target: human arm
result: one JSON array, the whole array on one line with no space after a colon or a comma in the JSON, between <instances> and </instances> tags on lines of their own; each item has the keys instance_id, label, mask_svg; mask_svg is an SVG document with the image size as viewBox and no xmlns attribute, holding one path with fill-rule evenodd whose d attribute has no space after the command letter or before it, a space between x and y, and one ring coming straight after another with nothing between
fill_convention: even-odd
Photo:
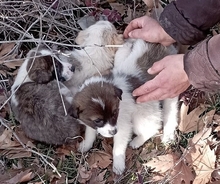
<instances>
[{"instance_id":1,"label":"human arm","mask_svg":"<svg viewBox=\"0 0 220 184\"><path fill-rule=\"evenodd\" d=\"M220 21L220 1L212 0L206 1L208 0L176 0L167 5L164 9L160 16L159 23L163 28L173 39L182 44L193 45L204 39L207 35L209 28L213 26Z\"/></svg>"},{"instance_id":2,"label":"human arm","mask_svg":"<svg viewBox=\"0 0 220 184\"><path fill-rule=\"evenodd\" d=\"M205 39L205 40L197 45L194 49L187 52L184 57L184 69L186 72L189 78L190 83L196 88L204 91L211 92L219 92L220 90L220 51L219 53L220 47L220 34L219 34L209 38Z\"/></svg>"},{"instance_id":3,"label":"human arm","mask_svg":"<svg viewBox=\"0 0 220 184\"><path fill-rule=\"evenodd\" d=\"M135 19L128 25L124 32L124 37L138 38L151 42L156 43L160 43L166 46L176 41L182 44L194 44L202 40L206 37L208 29L215 24L220 21L220 1L212 0L209 1L205 0L177 0L167 5L161 15L159 22L147 16Z\"/></svg>"},{"instance_id":4,"label":"human arm","mask_svg":"<svg viewBox=\"0 0 220 184\"><path fill-rule=\"evenodd\" d=\"M220 92L220 54L219 50L220 46L220 35L216 35L201 42L192 50L188 51L185 55L181 54L175 55L170 55L155 63L148 71L151 74L157 74L154 79L148 81L133 92L134 97L138 95L137 102L144 102L154 100L162 100L166 98L171 98L178 95L183 92L188 88L189 84L191 84L196 88L204 91L211 92Z\"/></svg>"}]
</instances>

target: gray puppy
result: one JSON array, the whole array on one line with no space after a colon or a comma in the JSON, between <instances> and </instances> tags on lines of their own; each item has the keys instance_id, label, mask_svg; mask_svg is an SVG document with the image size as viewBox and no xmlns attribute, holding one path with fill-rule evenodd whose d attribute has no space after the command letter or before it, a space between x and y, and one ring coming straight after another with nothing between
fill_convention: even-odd
<instances>
[{"instance_id":1,"label":"gray puppy","mask_svg":"<svg viewBox=\"0 0 220 184\"><path fill-rule=\"evenodd\" d=\"M54 61L59 81L70 80L77 65L73 65L68 62L69 58L65 60L62 55L55 55L49 50L42 48L38 49L34 49L29 52L26 59L19 70L11 90L14 95L11 100L11 106L16 118L21 124L21 126L27 136L35 140L51 144L60 145L70 141L67 139L80 135L80 126L77 120L71 116L70 104L72 103L73 96L67 87L63 83L59 82L60 88L60 94L59 92L58 83L56 80L55 70L53 62ZM64 110L64 103L67 114ZM61 97L63 98L63 103L61 98Z\"/></svg>"}]
</instances>

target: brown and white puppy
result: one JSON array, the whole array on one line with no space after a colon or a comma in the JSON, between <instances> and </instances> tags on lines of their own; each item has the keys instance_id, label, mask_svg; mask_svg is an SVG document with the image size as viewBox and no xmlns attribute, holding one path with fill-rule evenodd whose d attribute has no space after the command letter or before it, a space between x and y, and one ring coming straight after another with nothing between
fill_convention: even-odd
<instances>
[{"instance_id":1,"label":"brown and white puppy","mask_svg":"<svg viewBox=\"0 0 220 184\"><path fill-rule=\"evenodd\" d=\"M152 79L154 77L147 73L147 69L156 61L167 55L167 50L161 45L147 43L141 40L129 40L116 52L114 67L111 74L103 77L97 76L87 79L76 94L74 100L74 116L84 123L86 126L85 139L80 144L79 151L86 151L91 148L96 137L96 134L99 133L105 137L114 137L113 156L113 171L117 174L122 174L125 168L125 151L133 133L137 135L130 143L131 147L136 148L140 147L146 141L157 133L162 127L162 122L163 120L164 129L163 142L167 142L174 139L174 132L177 125L177 98L164 100L163 110L161 110L159 101L153 101L137 104L132 96L132 91L139 86L143 84L148 80Z\"/></svg>"},{"instance_id":2,"label":"brown and white puppy","mask_svg":"<svg viewBox=\"0 0 220 184\"><path fill-rule=\"evenodd\" d=\"M70 90L75 94L79 87L84 81L86 79L94 75L94 74L101 73L113 67L114 59L115 54L118 48L113 46L123 44L124 40L122 35L118 34L113 24L108 21L99 21L82 31L81 30L75 40L76 43L83 48L79 50L75 49L69 53L76 60L80 62L81 68L75 70L72 79L65 83ZM109 47L104 47L107 45L112 45Z\"/></svg>"},{"instance_id":3,"label":"brown and white puppy","mask_svg":"<svg viewBox=\"0 0 220 184\"><path fill-rule=\"evenodd\" d=\"M59 81L69 80L72 76L74 71L77 66L71 64L66 60L64 59L62 55L52 53L50 50L43 48L35 48L29 52L26 59L20 68L10 91L15 95L12 96L11 103L12 109L15 115L15 117L21 124L21 126L27 136L35 140L51 144L59 145L68 142L68 139L79 135L80 126L77 120L71 116L71 104L73 99L72 94L66 86L61 82L57 82L56 78L54 65L55 65ZM67 113L64 110L63 104L64 102ZM58 83L60 87L60 91L58 87ZM61 95L63 99L62 103Z\"/></svg>"}]
</instances>

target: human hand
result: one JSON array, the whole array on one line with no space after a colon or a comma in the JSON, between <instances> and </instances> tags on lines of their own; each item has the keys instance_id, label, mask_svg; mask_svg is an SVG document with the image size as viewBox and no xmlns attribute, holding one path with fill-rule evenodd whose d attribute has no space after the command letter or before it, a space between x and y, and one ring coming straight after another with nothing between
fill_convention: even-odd
<instances>
[{"instance_id":1,"label":"human hand","mask_svg":"<svg viewBox=\"0 0 220 184\"><path fill-rule=\"evenodd\" d=\"M124 35L125 38L131 37L130 38L142 39L149 42L154 43L160 43L165 46L168 46L175 42L175 41L172 37L167 34L158 22L154 19L148 16L144 16L133 20L132 20L126 28L123 35Z\"/></svg>"},{"instance_id":2,"label":"human hand","mask_svg":"<svg viewBox=\"0 0 220 184\"><path fill-rule=\"evenodd\" d=\"M173 98L177 96L181 93L185 91L190 85L187 74L184 70L183 59L184 54L180 54L176 55L170 55L165 57L161 60L153 64L153 65L148 71L149 74L157 74L154 79L152 79L133 91L133 96L138 96L137 100L136 100L138 103L143 102L155 100L163 100L167 98Z\"/></svg>"}]
</instances>

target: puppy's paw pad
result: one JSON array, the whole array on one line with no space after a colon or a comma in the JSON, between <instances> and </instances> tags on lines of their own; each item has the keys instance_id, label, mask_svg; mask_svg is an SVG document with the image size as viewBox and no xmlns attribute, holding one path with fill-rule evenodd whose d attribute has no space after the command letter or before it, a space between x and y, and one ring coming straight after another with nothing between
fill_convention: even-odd
<instances>
[{"instance_id":1,"label":"puppy's paw pad","mask_svg":"<svg viewBox=\"0 0 220 184\"><path fill-rule=\"evenodd\" d=\"M123 156L117 156L117 158L114 158L113 161L113 172L118 175L120 175L124 172L125 168L125 157Z\"/></svg>"},{"instance_id":2,"label":"puppy's paw pad","mask_svg":"<svg viewBox=\"0 0 220 184\"><path fill-rule=\"evenodd\" d=\"M87 152L91 147L92 149L92 145L89 145L85 143L87 142L83 141L79 144L78 152L85 153L83 152Z\"/></svg>"}]
</instances>

